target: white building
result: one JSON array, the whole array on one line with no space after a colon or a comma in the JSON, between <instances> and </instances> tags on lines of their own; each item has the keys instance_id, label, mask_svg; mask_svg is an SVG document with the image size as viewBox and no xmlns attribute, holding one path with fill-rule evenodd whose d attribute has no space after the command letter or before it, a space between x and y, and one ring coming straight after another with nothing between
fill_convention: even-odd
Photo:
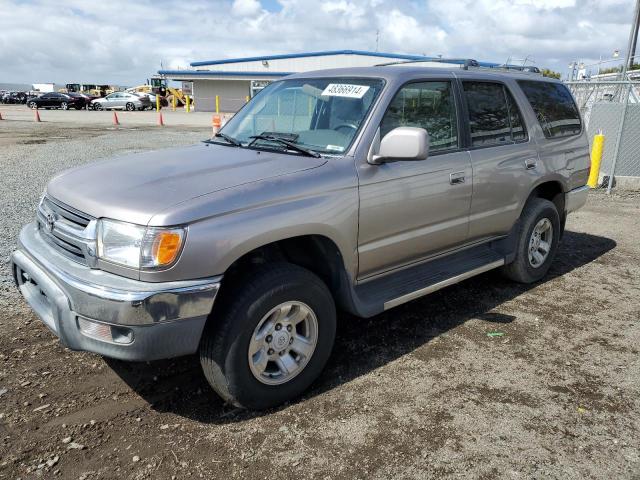
<instances>
[{"instance_id":1,"label":"white building","mask_svg":"<svg viewBox=\"0 0 640 480\"><path fill-rule=\"evenodd\" d=\"M270 82L293 73L331 68L372 66L383 63L422 60L421 65L433 66L460 65L464 60L447 60L447 63L438 62L436 58L426 56L350 50L340 50L266 56L191 62L191 69L183 70L161 70L157 73L172 81L193 81L193 96L196 109L200 111L216 111L216 99L217 97L219 112L235 112L254 94Z\"/></svg>"}]
</instances>

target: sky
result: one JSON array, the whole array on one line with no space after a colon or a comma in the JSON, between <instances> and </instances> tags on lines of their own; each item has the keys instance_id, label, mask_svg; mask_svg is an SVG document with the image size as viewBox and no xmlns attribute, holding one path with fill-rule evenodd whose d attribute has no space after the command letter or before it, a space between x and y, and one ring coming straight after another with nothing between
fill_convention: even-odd
<instances>
[{"instance_id":1,"label":"sky","mask_svg":"<svg viewBox=\"0 0 640 480\"><path fill-rule=\"evenodd\" d=\"M136 1L36 0L27 1L0 0L0 82L33 83L103 83L123 85L140 85L160 68L185 68L193 61L311 51L348 49L375 50L378 31L378 51L474 59L488 61L535 64L566 74L570 62L578 60L588 64L611 58L615 49L625 55L634 6L634 0L251 0Z\"/></svg>"}]
</instances>

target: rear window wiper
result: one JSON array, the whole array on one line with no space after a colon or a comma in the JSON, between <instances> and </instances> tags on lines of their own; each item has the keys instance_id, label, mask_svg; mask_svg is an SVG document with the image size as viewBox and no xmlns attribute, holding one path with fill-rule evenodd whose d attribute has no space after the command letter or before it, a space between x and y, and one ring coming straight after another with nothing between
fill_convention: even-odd
<instances>
[{"instance_id":1,"label":"rear window wiper","mask_svg":"<svg viewBox=\"0 0 640 480\"><path fill-rule=\"evenodd\" d=\"M270 135L256 135L249 137L253 140L247 145L250 146L254 144L256 140L264 140L279 143L291 149L312 157L316 158L320 158L321 156L318 152L301 146L293 142L276 136Z\"/></svg>"}]
</instances>

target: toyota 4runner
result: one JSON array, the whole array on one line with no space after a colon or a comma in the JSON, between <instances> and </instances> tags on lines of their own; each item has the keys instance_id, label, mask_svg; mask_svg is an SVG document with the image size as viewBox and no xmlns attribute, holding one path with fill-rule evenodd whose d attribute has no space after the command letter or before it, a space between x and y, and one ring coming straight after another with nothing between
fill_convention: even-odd
<instances>
[{"instance_id":1,"label":"toyota 4runner","mask_svg":"<svg viewBox=\"0 0 640 480\"><path fill-rule=\"evenodd\" d=\"M557 250L568 214L585 204L590 163L587 137L572 95L561 82L530 74L472 69L449 70L402 65L317 71L289 76L266 87L236 114L216 136L199 145L120 157L72 169L51 179L39 204L35 221L22 229L11 263L15 280L27 302L66 347L126 360L151 360L198 353L206 379L221 397L234 405L256 409L275 406L300 394L318 377L330 355L336 330L336 309L366 318L496 267L515 282L534 283L546 274Z\"/></svg>"}]
</instances>

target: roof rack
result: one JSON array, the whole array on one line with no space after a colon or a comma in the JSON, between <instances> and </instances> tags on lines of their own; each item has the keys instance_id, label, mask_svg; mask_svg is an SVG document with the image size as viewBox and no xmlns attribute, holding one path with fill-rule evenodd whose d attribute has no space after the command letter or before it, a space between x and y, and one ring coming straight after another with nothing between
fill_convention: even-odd
<instances>
[{"instance_id":1,"label":"roof rack","mask_svg":"<svg viewBox=\"0 0 640 480\"><path fill-rule=\"evenodd\" d=\"M492 71L501 71L513 73L519 73L541 75L542 73L538 67L534 66L522 66L506 64L490 64L486 63L482 64L474 59L450 58L433 58L425 57L424 59L403 61L397 61L379 64L374 66L386 66L410 64L423 63L442 63L457 64L462 70L469 70L470 68L487 70Z\"/></svg>"},{"instance_id":2,"label":"roof rack","mask_svg":"<svg viewBox=\"0 0 640 480\"><path fill-rule=\"evenodd\" d=\"M404 60L377 64L374 66L387 66L409 64L430 62L428 63L444 63L459 64L462 68L466 70L470 67L479 67L480 65L478 61L474 59L448 58L444 58L438 57L434 58L426 57L422 59L410 60Z\"/></svg>"},{"instance_id":3,"label":"roof rack","mask_svg":"<svg viewBox=\"0 0 640 480\"><path fill-rule=\"evenodd\" d=\"M496 69L513 72L540 74L542 73L538 67L534 66L523 66L503 64L495 67L488 67L491 69Z\"/></svg>"}]
</instances>

